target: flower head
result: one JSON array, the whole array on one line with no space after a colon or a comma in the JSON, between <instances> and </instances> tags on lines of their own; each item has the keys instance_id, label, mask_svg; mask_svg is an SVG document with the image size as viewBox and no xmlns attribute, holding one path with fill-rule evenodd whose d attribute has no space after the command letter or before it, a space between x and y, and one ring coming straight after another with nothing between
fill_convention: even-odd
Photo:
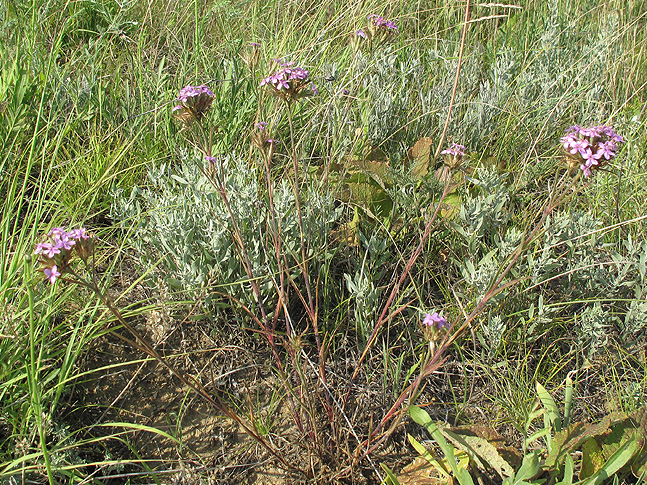
<instances>
[{"instance_id":1,"label":"flower head","mask_svg":"<svg viewBox=\"0 0 647 485\"><path fill-rule=\"evenodd\" d=\"M62 228L59 227L51 229L48 233L49 240L45 242L38 242L34 253L40 256L40 261L44 266L43 271L50 283L54 283L59 276L68 270L71 259L75 255L86 261L92 252L93 246L93 241L91 237L87 232L85 228L79 228L66 231Z\"/></svg>"},{"instance_id":2,"label":"flower head","mask_svg":"<svg viewBox=\"0 0 647 485\"><path fill-rule=\"evenodd\" d=\"M462 160L466 153L466 147L460 144L452 143L451 147L440 152L443 155L445 155L445 165L451 169L456 169L461 166Z\"/></svg>"},{"instance_id":3,"label":"flower head","mask_svg":"<svg viewBox=\"0 0 647 485\"><path fill-rule=\"evenodd\" d=\"M564 149L568 163L569 169L574 170L579 167L586 178L590 177L595 169L597 170L617 155L618 143L625 143L624 138L617 134L612 127L603 125L586 128L575 125L570 127L566 131L566 135L560 139Z\"/></svg>"},{"instance_id":4,"label":"flower head","mask_svg":"<svg viewBox=\"0 0 647 485\"><path fill-rule=\"evenodd\" d=\"M354 50L358 50L361 43L365 42L372 47L382 44L392 35L396 32L398 28L394 21L387 19L379 15L373 14L368 16L366 27L355 31L350 40Z\"/></svg>"},{"instance_id":5,"label":"flower head","mask_svg":"<svg viewBox=\"0 0 647 485\"><path fill-rule=\"evenodd\" d=\"M211 105L215 95L206 84L198 86L187 86L181 89L177 98L180 103L172 108L173 116L186 125L195 120L200 121L204 116Z\"/></svg>"},{"instance_id":6,"label":"flower head","mask_svg":"<svg viewBox=\"0 0 647 485\"><path fill-rule=\"evenodd\" d=\"M67 233L69 237L70 237L77 240L82 240L89 239L90 237L87 233L86 229L82 227L77 229L73 229Z\"/></svg>"},{"instance_id":7,"label":"flower head","mask_svg":"<svg viewBox=\"0 0 647 485\"><path fill-rule=\"evenodd\" d=\"M436 312L430 314L426 313L422 323L422 329L424 337L428 342L430 351L432 352L436 344L443 338L446 333L450 329L450 325L447 320Z\"/></svg>"},{"instance_id":8,"label":"flower head","mask_svg":"<svg viewBox=\"0 0 647 485\"><path fill-rule=\"evenodd\" d=\"M295 100L304 97L318 94L316 87L309 80L309 71L300 67L292 67L294 63L292 62L281 63L280 60L274 60L280 63L281 69L261 81L259 86L268 86L275 95L287 100Z\"/></svg>"},{"instance_id":9,"label":"flower head","mask_svg":"<svg viewBox=\"0 0 647 485\"><path fill-rule=\"evenodd\" d=\"M423 320L423 326L439 329L444 328L449 328L449 325L446 319L442 317L436 312L432 314L425 314L425 318Z\"/></svg>"},{"instance_id":10,"label":"flower head","mask_svg":"<svg viewBox=\"0 0 647 485\"><path fill-rule=\"evenodd\" d=\"M368 16L369 23L373 22L372 23L377 29L381 29L385 31L393 31L397 30L397 25L393 21L385 19L384 17L374 14Z\"/></svg>"},{"instance_id":11,"label":"flower head","mask_svg":"<svg viewBox=\"0 0 647 485\"><path fill-rule=\"evenodd\" d=\"M451 147L442 151L441 150L441 154L445 154L449 155L453 157L461 157L465 155L465 153L466 147L462 145L454 143L452 143Z\"/></svg>"}]
</instances>

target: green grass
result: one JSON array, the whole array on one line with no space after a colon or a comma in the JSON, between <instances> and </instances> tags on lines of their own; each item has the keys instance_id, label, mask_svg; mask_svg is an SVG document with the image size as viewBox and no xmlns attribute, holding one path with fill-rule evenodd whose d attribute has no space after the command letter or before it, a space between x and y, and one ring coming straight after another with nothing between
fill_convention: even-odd
<instances>
[{"instance_id":1,"label":"green grass","mask_svg":"<svg viewBox=\"0 0 647 485\"><path fill-rule=\"evenodd\" d=\"M469 147L469 168L448 201L457 208L452 218L443 210L392 303L386 301L422 236L443 188L433 175L416 177L406 154L419 138L430 137L432 154L443 136L461 45L464 2L306 2L53 0L0 2L0 478L72 483L121 472L132 480L164 481L162 471L182 468L185 459L204 464L194 472L224 480L265 467L246 465L272 456L246 442L230 422L199 406L187 389L160 398L165 420L137 414L150 399L134 370L140 356L126 352L101 368L109 376L123 367L134 383L124 404L111 405L122 382L95 370L91 356L111 354L117 322L87 290L60 282L51 288L37 269L34 247L51 227L88 227L97 237L97 262L102 284L132 322L146 326L159 313L172 322L160 347L181 370L197 377L209 392L218 393L290 463L321 480L375 481L382 476L378 462L402 464L414 458L401 426L360 461L353 457L409 384L419 376L427 347L418 325L425 312L439 311L460 326L507 263L502 254L505 238L532 228L560 161L559 140L568 126L611 124L627 141L608 170L580 183L554 213L504 281L515 284L492 300L446 351L447 360L422 381L415 399L435 418L462 424L492 420L518 439L536 400L535 381L554 391L571 371L576 377L575 416L595 420L616 409L631 412L646 404L644 356L647 317L639 315L632 333L623 328L630 307L644 309L647 291L644 266L647 130L647 3L643 1L524 1L515 6L473 5L452 112L441 149L456 141ZM231 193L233 209L251 207L248 214L235 213L236 230L224 207L147 174L162 164L175 176L201 158L170 113L180 87L208 83L216 95L208 117L214 128L210 151L231 156L227 176L258 180L257 194ZM140 194L130 218L115 220L115 200L133 191L152 196L166 189L186 196L187 210L218 217L213 226L242 234L244 250L230 240L228 271L218 269L222 261L193 261L194 254L210 254L208 229L155 239L154 218L168 222L179 206L148 206ZM289 117L284 103L257 86L277 57L307 68L321 95L298 101ZM354 52L349 40L374 12L396 20L399 30L382 46ZM197 446L188 436L198 408L223 426L221 448ZM257 121L269 121L270 136L279 140L269 170L251 141ZM191 264L205 275L205 287L168 286L177 269ZM393 312L361 358L385 305ZM226 350L225 364L204 357L208 346ZM251 53L250 41L262 44L253 70L244 61ZM172 378L153 368L154 387L163 387ZM274 345L254 319L274 324ZM300 237L299 216L316 235L306 241ZM78 417L99 408L100 423ZM401 451L398 457L386 455L391 442ZM251 276L242 252L253 255ZM236 347L241 365L226 358ZM265 318L253 291L259 285ZM272 232L271 214L284 226ZM294 166L303 174L295 188ZM296 190L301 205L288 204ZM248 365L263 377L239 370Z\"/></svg>"}]
</instances>

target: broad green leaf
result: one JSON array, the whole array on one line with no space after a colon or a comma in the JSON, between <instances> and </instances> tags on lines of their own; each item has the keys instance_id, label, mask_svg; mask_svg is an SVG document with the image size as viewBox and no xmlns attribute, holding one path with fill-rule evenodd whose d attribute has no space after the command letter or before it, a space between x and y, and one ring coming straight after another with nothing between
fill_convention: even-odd
<instances>
[{"instance_id":1,"label":"broad green leaf","mask_svg":"<svg viewBox=\"0 0 647 485\"><path fill-rule=\"evenodd\" d=\"M365 209L371 217L387 216L391 211L393 207L393 202L384 188L375 178L375 174L359 173L354 173L345 180L344 186L346 190L342 194L342 199L356 204Z\"/></svg>"},{"instance_id":2,"label":"broad green leaf","mask_svg":"<svg viewBox=\"0 0 647 485\"><path fill-rule=\"evenodd\" d=\"M596 474L584 482L585 485L596 485L604 483L630 461L638 450L638 443L634 436L626 444L616 451L597 472Z\"/></svg>"},{"instance_id":3,"label":"broad green leaf","mask_svg":"<svg viewBox=\"0 0 647 485\"><path fill-rule=\"evenodd\" d=\"M561 419L559 414L559 410L555 402L552 397L542 385L538 382L536 382L536 389L538 396L547 412L549 421L555 432L559 432L562 428Z\"/></svg>"},{"instance_id":4,"label":"broad green leaf","mask_svg":"<svg viewBox=\"0 0 647 485\"><path fill-rule=\"evenodd\" d=\"M628 441L633 439L637 440L637 434L636 423L630 418L626 419L613 425L610 433L604 436L603 439L598 438L597 441L601 445L604 455L607 459L622 448L625 448Z\"/></svg>"}]
</instances>

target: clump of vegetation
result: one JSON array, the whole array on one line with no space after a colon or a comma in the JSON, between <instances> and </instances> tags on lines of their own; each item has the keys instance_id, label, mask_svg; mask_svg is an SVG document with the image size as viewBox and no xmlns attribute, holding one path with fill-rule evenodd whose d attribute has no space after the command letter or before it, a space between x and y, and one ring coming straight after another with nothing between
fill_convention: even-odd
<instances>
[{"instance_id":1,"label":"clump of vegetation","mask_svg":"<svg viewBox=\"0 0 647 485\"><path fill-rule=\"evenodd\" d=\"M282 480L330 483L605 483L634 483L645 479L647 290L644 193L646 135L645 12L640 2L532 2L522 5L433 2L424 10L408 1L392 4L290 4L65 2L9 5L0 10L0 46L0 192L3 200L0 261L0 478L10 482L173 481L228 480L264 483L264 472L279 473Z\"/></svg>"}]
</instances>

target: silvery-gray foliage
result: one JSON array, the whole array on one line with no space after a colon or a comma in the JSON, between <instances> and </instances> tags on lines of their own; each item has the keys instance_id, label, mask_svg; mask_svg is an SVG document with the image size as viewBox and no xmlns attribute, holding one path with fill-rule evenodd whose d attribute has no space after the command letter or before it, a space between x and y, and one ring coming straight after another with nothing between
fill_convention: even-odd
<instances>
[{"instance_id":1,"label":"silvery-gray foliage","mask_svg":"<svg viewBox=\"0 0 647 485\"><path fill-rule=\"evenodd\" d=\"M459 269L463 278L464 290L464 294L468 296L473 303L476 303L484 297L494 281L497 274L500 268L500 264L496 257L496 250L492 250L485 255L477 262L473 262L471 258L465 258L461 265L459 263Z\"/></svg>"},{"instance_id":2,"label":"silvery-gray foliage","mask_svg":"<svg viewBox=\"0 0 647 485\"><path fill-rule=\"evenodd\" d=\"M595 301L576 316L574 333L581 348L587 348L590 356L606 343L610 335L613 320L612 303L617 311L623 312L623 305L627 306L625 319L620 319L621 335L625 337L635 334L644 328L647 320L641 312L645 308L631 297L640 298L645 294L645 262L647 241L635 242L630 236L625 240L623 254L612 252L604 242L604 235L600 233L602 223L588 213L574 212L558 214L548 221L541 245L532 257L527 258L526 263L534 283L547 282L537 286L538 291L547 291L559 300L586 301ZM567 317L571 307L565 306L562 311Z\"/></svg>"},{"instance_id":3,"label":"silvery-gray foliage","mask_svg":"<svg viewBox=\"0 0 647 485\"><path fill-rule=\"evenodd\" d=\"M383 279L387 263L392 257L389 241L383 238L376 232L367 237L360 232L360 239L359 252L356 258L351 258L351 268L355 272L343 274L349 294L352 310L360 342L364 344L373 330L372 325L375 321L381 303L382 287L375 285Z\"/></svg>"},{"instance_id":4,"label":"silvery-gray foliage","mask_svg":"<svg viewBox=\"0 0 647 485\"><path fill-rule=\"evenodd\" d=\"M419 57L413 57L402 59L388 47L374 52L372 56L365 56L360 52L356 59L361 88L361 100L358 120L365 131L366 138L372 146L378 146L388 153L391 158L400 159L404 156L404 151L418 139L429 134L431 126L429 95L425 87L428 81L425 66ZM413 114L418 114L415 124L408 126Z\"/></svg>"},{"instance_id":5,"label":"silvery-gray foliage","mask_svg":"<svg viewBox=\"0 0 647 485\"><path fill-rule=\"evenodd\" d=\"M448 139L461 142L473 150L481 150L492 141L493 136L510 131L510 123L519 128L516 139L523 140L545 138L553 130L562 130L564 126L556 126L559 120L570 118L583 123L606 118L611 107L611 101L606 86L610 85L606 70L616 52L624 47L617 40L617 31L609 30L618 24L617 13L609 12L606 21L599 21L603 28L594 35L582 30L576 19L561 11L555 1L551 17L546 18L541 37L526 39L530 51L501 48L496 51L487 51L488 47L479 45L463 59L460 78L448 131ZM446 42L425 54L423 63L433 67L431 86L433 113L437 131L442 131L450 103L457 63L457 45ZM579 99L575 107L572 102L574 95ZM515 140L508 140L507 146L511 146Z\"/></svg>"},{"instance_id":6,"label":"silvery-gray foliage","mask_svg":"<svg viewBox=\"0 0 647 485\"><path fill-rule=\"evenodd\" d=\"M623 319L621 321L621 336L626 340L634 340L638 334L644 331L647 327L647 302L645 301L632 300Z\"/></svg>"},{"instance_id":7,"label":"silvery-gray foliage","mask_svg":"<svg viewBox=\"0 0 647 485\"><path fill-rule=\"evenodd\" d=\"M630 235L624 240L621 250L612 250L616 246L606 244L602 223L590 213L571 211L553 214L545 223L542 236L529 248L511 273L509 278L522 278L529 290L521 293L517 302L520 313L530 308L527 321L524 316L515 323L522 326L524 331L523 339L530 341L550 330L555 321L572 319L573 312L577 314L572 324L575 346L592 357L614 334L613 323L618 322L621 338L630 340L644 329L647 322L647 307L640 301L647 292L647 241L635 241ZM476 188L464 196L463 206L457 220L451 224L463 238L466 252L462 259L453 259L461 277L460 291L475 304L484 296L510 257L519 247L524 236L523 229L510 224L510 209L511 189L506 186L505 178L492 171L480 169L470 180ZM516 326L505 320L505 326L490 315L482 323L477 335L490 357L503 340L499 333ZM551 306L549 301L570 301L577 302L588 301L593 302L581 308L570 305ZM513 312L514 304L510 301L506 311Z\"/></svg>"},{"instance_id":8,"label":"silvery-gray foliage","mask_svg":"<svg viewBox=\"0 0 647 485\"><path fill-rule=\"evenodd\" d=\"M464 283L464 294L469 296L474 303L484 297L488 289L496 277L504 261L516 247L510 247L516 242L520 242L522 234L506 229L510 216L511 189L505 182L506 177L492 169L480 168L469 180L472 184L472 189L464 194L464 198L457 221L451 224L462 237L467 248L467 256L460 261L456 261Z\"/></svg>"},{"instance_id":9,"label":"silvery-gray foliage","mask_svg":"<svg viewBox=\"0 0 647 485\"><path fill-rule=\"evenodd\" d=\"M487 236L493 237L499 229L506 225L510 217L509 204L511 198L510 191L505 182L506 175L501 175L492 169L482 168L477 170L476 175L468 179L474 184L477 191L476 195L466 197L460 211L460 222L464 235L478 239Z\"/></svg>"},{"instance_id":10,"label":"silvery-gray foliage","mask_svg":"<svg viewBox=\"0 0 647 485\"><path fill-rule=\"evenodd\" d=\"M503 340L507 327L506 323L500 314L487 313L487 319L482 324L477 335L481 345L485 348L487 357L491 360L500 348L503 342Z\"/></svg>"},{"instance_id":11,"label":"silvery-gray foliage","mask_svg":"<svg viewBox=\"0 0 647 485\"><path fill-rule=\"evenodd\" d=\"M135 186L129 195L119 191L115 195L111 215L124 227L132 226L134 246L141 260L144 270L157 264L154 275L173 287L186 290L195 290L205 287L220 287L220 291L251 299L252 295L240 253L233 239L231 219L221 195L191 157L187 155L180 167L174 168L166 164L151 167L148 174L148 186L142 187ZM233 215L240 229L242 241L250 260L254 277L259 279L263 299L271 299L275 292L274 279L278 279L278 267L269 229L269 209L264 187L259 184L262 177L258 170L235 156L223 156L223 165L226 171L224 184ZM313 188L302 192L301 208L309 258L320 256L331 223L339 217L339 211L334 208L332 197ZM294 276L299 275L296 261L300 261L301 242L293 186L283 179L275 185L273 196L276 219L281 228L281 249Z\"/></svg>"},{"instance_id":12,"label":"silvery-gray foliage","mask_svg":"<svg viewBox=\"0 0 647 485\"><path fill-rule=\"evenodd\" d=\"M609 336L608 333L612 323L611 314L607 309L603 308L600 302L595 302L591 305L588 305L583 311L575 315L573 333L576 338L576 344L579 350L585 352L588 357L593 356L601 348L607 344Z\"/></svg>"},{"instance_id":13,"label":"silvery-gray foliage","mask_svg":"<svg viewBox=\"0 0 647 485\"><path fill-rule=\"evenodd\" d=\"M571 298L596 298L600 296L606 298L617 296L619 291L626 286L624 278L617 279L617 265L612 264L612 255L604 244L604 236L599 233L603 223L587 213L572 211L567 213L557 214L548 221L541 246L529 262L532 272L532 278L534 283L550 280L550 287Z\"/></svg>"}]
</instances>

